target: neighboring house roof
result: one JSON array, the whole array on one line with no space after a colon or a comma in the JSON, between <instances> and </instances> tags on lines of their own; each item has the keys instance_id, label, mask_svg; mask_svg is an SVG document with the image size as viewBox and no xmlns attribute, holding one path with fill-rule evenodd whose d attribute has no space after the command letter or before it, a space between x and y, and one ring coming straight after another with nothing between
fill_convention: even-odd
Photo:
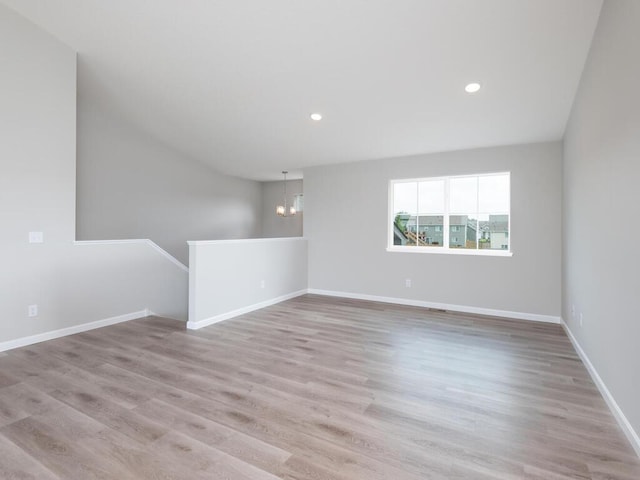
<instances>
[{"instance_id":1,"label":"neighboring house roof","mask_svg":"<svg viewBox=\"0 0 640 480\"><path fill-rule=\"evenodd\" d=\"M508 232L509 224L508 219L508 215L490 215L488 221L480 221L480 228L482 231L501 232Z\"/></svg>"},{"instance_id":2,"label":"neighboring house roof","mask_svg":"<svg viewBox=\"0 0 640 480\"><path fill-rule=\"evenodd\" d=\"M407 226L414 226L417 224L419 216L419 224L422 226L443 226L443 221L442 216L434 216L412 215L407 222ZM467 215L452 215L450 218L450 226L466 226L471 229L475 230L476 228L475 220L470 220Z\"/></svg>"},{"instance_id":3,"label":"neighboring house roof","mask_svg":"<svg viewBox=\"0 0 640 480\"><path fill-rule=\"evenodd\" d=\"M424 216L420 215L420 225L433 226L442 226L443 222L442 217L434 216ZM407 222L407 225L415 226L417 223L417 215L411 215Z\"/></svg>"}]
</instances>

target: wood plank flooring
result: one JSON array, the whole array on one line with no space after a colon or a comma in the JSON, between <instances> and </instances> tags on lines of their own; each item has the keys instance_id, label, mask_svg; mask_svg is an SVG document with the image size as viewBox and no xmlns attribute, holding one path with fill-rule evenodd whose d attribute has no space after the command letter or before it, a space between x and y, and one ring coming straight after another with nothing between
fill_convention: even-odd
<instances>
[{"instance_id":1,"label":"wood plank flooring","mask_svg":"<svg viewBox=\"0 0 640 480\"><path fill-rule=\"evenodd\" d=\"M150 317L6 352L0 359L0 479L179 479L414 480L423 479L640 480L640 464L560 326L441 312L377 303L307 295L194 332L175 321Z\"/></svg>"}]
</instances>

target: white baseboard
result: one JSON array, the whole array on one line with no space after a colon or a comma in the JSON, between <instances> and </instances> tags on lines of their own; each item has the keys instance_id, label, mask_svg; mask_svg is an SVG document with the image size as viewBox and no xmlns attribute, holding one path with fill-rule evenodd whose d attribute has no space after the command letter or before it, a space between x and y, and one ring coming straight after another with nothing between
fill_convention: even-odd
<instances>
[{"instance_id":1,"label":"white baseboard","mask_svg":"<svg viewBox=\"0 0 640 480\"><path fill-rule=\"evenodd\" d=\"M65 328L3 342L0 342L0 352L30 345L78 333L120 323L139 318L145 317L149 315L149 309L144 310L100 320Z\"/></svg>"},{"instance_id":2,"label":"white baseboard","mask_svg":"<svg viewBox=\"0 0 640 480\"><path fill-rule=\"evenodd\" d=\"M622 430L638 456L640 457L640 437L626 417L588 357L576 339L566 323L562 320L561 324L579 356L586 367L590 375Z\"/></svg>"},{"instance_id":3,"label":"white baseboard","mask_svg":"<svg viewBox=\"0 0 640 480\"><path fill-rule=\"evenodd\" d=\"M195 330L235 317L263 308L306 294L308 290L304 289L277 297L238 309L211 317L195 321L188 321L186 325L188 329Z\"/></svg>"},{"instance_id":4,"label":"white baseboard","mask_svg":"<svg viewBox=\"0 0 640 480\"><path fill-rule=\"evenodd\" d=\"M186 320L183 318L178 318L174 316L171 315L173 314L165 314L159 313L149 310L148 311L148 316L162 317L163 319L167 319L176 321L177 322L186 323Z\"/></svg>"},{"instance_id":5,"label":"white baseboard","mask_svg":"<svg viewBox=\"0 0 640 480\"><path fill-rule=\"evenodd\" d=\"M394 304L422 307L466 313L492 316L524 320L557 324L561 324L561 318L556 316L490 309L478 307L439 303L408 299L362 294L314 289L308 289L308 293L313 294L372 301Z\"/></svg>"}]
</instances>

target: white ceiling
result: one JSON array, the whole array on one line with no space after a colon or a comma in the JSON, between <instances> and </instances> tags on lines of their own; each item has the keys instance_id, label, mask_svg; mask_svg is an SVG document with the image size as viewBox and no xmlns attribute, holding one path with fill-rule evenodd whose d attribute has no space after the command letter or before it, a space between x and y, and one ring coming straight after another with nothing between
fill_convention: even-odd
<instances>
[{"instance_id":1,"label":"white ceiling","mask_svg":"<svg viewBox=\"0 0 640 480\"><path fill-rule=\"evenodd\" d=\"M80 102L88 99L187 154L227 173L260 180L279 179L282 168L299 173L306 166L487 146L561 139L603 1L597 0L0 0L78 51ZM464 93L464 86L471 81L481 82L483 89L473 96ZM317 111L325 115L321 123L310 121L309 114Z\"/></svg>"}]
</instances>

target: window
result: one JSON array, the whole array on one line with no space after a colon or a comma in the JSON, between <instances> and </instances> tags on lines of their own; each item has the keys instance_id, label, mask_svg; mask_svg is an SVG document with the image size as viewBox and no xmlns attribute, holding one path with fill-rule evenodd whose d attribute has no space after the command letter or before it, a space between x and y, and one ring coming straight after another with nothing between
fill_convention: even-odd
<instances>
[{"instance_id":1,"label":"window","mask_svg":"<svg viewBox=\"0 0 640 480\"><path fill-rule=\"evenodd\" d=\"M392 180L390 184L390 210L389 251L422 251L456 253L495 254L510 254L510 173L496 173L490 174L414 179Z\"/></svg>"}]
</instances>

